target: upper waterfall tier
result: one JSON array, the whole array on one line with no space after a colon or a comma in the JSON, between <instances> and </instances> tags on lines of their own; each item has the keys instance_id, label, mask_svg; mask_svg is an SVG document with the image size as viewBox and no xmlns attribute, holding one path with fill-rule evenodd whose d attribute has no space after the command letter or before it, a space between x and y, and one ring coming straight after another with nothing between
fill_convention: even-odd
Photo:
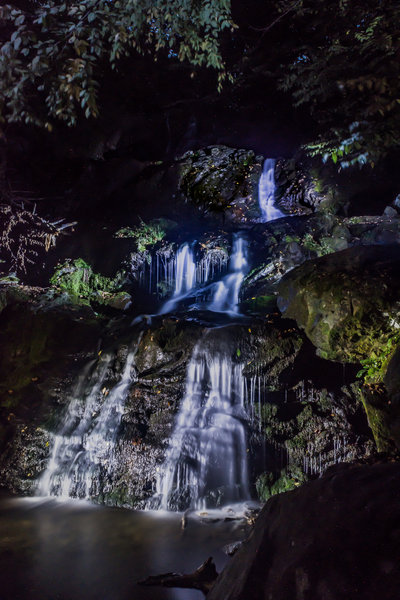
<instances>
[{"instance_id":1,"label":"upper waterfall tier","mask_svg":"<svg viewBox=\"0 0 400 600\"><path fill-rule=\"evenodd\" d=\"M281 211L274 206L276 186L275 183L275 166L276 162L275 159L266 159L264 162L263 168L258 187L259 203L263 222L268 222L285 216Z\"/></svg>"},{"instance_id":2,"label":"upper waterfall tier","mask_svg":"<svg viewBox=\"0 0 400 600\"><path fill-rule=\"evenodd\" d=\"M191 307L207 309L216 312L224 313L231 316L239 314L238 308L240 287L248 270L247 249L247 243L241 235L237 234L234 237L232 251L229 262L228 273L217 281L208 282L210 275L210 266L205 270L197 268L194 257L193 248L186 243L179 248L175 258L175 288L171 298L163 304L158 314L167 314L179 308L179 304L184 300L191 298ZM196 273L200 273L202 277L196 277Z\"/></svg>"}]
</instances>

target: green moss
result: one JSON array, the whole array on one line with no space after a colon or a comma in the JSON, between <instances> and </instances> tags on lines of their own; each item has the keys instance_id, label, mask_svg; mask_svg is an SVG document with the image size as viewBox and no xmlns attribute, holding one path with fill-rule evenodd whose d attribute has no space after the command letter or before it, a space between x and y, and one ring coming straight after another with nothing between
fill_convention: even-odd
<instances>
[{"instance_id":1,"label":"green moss","mask_svg":"<svg viewBox=\"0 0 400 600\"><path fill-rule=\"evenodd\" d=\"M283 239L284 243L289 244L293 242L298 243L300 242L300 237L298 236L289 235L285 235Z\"/></svg>"},{"instance_id":2,"label":"green moss","mask_svg":"<svg viewBox=\"0 0 400 600\"><path fill-rule=\"evenodd\" d=\"M153 246L164 239L168 227L170 229L177 225L173 222L166 219L156 219L147 224L141 219L140 225L134 228L124 227L116 232L115 237L122 238L131 238L135 239L137 246L138 252L145 252L147 248Z\"/></svg>"},{"instance_id":3,"label":"green moss","mask_svg":"<svg viewBox=\"0 0 400 600\"><path fill-rule=\"evenodd\" d=\"M110 278L93 272L92 267L80 258L74 260L68 259L61 265L57 267L54 274L50 280L50 284L60 291L67 294L70 300L77 304L89 305L93 302L100 304L112 306L118 306L123 300L121 293L124 294L124 300L128 301L127 294L120 291L123 280L123 274L119 273L115 278Z\"/></svg>"},{"instance_id":4,"label":"green moss","mask_svg":"<svg viewBox=\"0 0 400 600\"><path fill-rule=\"evenodd\" d=\"M258 296L245 300L242 304L244 310L249 312L261 314L271 313L277 311L276 300L276 295L264 295L262 296Z\"/></svg>"},{"instance_id":5,"label":"green moss","mask_svg":"<svg viewBox=\"0 0 400 600\"><path fill-rule=\"evenodd\" d=\"M259 499L263 502L266 502L271 496L289 491L296 488L307 480L306 476L299 467L293 467L286 470L281 470L277 479L273 473L264 473L259 476L256 482L256 488Z\"/></svg>"},{"instance_id":6,"label":"green moss","mask_svg":"<svg viewBox=\"0 0 400 600\"><path fill-rule=\"evenodd\" d=\"M368 358L359 360L363 368L357 373L357 377L363 378L364 383L379 383L383 381L388 365L400 342L400 333L396 333L395 335L389 337L386 343L383 343L378 350L372 350Z\"/></svg>"}]
</instances>

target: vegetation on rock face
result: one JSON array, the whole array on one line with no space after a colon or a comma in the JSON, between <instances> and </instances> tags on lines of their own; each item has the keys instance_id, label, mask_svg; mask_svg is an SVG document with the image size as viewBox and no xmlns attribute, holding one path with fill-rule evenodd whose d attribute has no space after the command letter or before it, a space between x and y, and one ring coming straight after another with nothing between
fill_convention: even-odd
<instances>
[{"instance_id":1,"label":"vegetation on rock face","mask_svg":"<svg viewBox=\"0 0 400 600\"><path fill-rule=\"evenodd\" d=\"M297 320L322 357L343 362L360 362L364 366L358 374L365 377L361 392L361 397L378 449L388 451L400 446L399 412L397 397L398 384L394 369L388 377L388 371L396 355L399 337L399 289L398 268L399 254L398 247L383 247L373 246L369 248L355 248L310 262L293 271L283 279L279 286L281 296L277 302L284 314Z\"/></svg>"},{"instance_id":2,"label":"vegetation on rock face","mask_svg":"<svg viewBox=\"0 0 400 600\"><path fill-rule=\"evenodd\" d=\"M125 309L131 304L131 298L128 293L121 291L124 277L121 272L113 279L107 277L93 272L92 268L82 259L67 259L63 264L57 267L55 272L50 281L51 285L63 292L75 303L89 305L93 302L103 305L107 305L114 308Z\"/></svg>"},{"instance_id":3,"label":"vegetation on rock face","mask_svg":"<svg viewBox=\"0 0 400 600\"><path fill-rule=\"evenodd\" d=\"M307 477L299 467L294 467L288 470L282 470L278 479L276 479L272 473L264 473L260 475L256 482L256 489L260 501L265 502L272 496L278 494L294 489L306 481L307 481Z\"/></svg>"},{"instance_id":4,"label":"vegetation on rock face","mask_svg":"<svg viewBox=\"0 0 400 600\"><path fill-rule=\"evenodd\" d=\"M139 252L145 252L149 246L152 246L163 240L166 234L165 226L170 227L169 223L174 223L162 219L158 219L146 224L142 219L140 225L135 228L125 227L120 229L116 232L115 237L120 238L133 238L136 242L137 248Z\"/></svg>"},{"instance_id":5,"label":"vegetation on rock face","mask_svg":"<svg viewBox=\"0 0 400 600\"><path fill-rule=\"evenodd\" d=\"M353 248L308 262L290 273L279 283L279 293L278 306L286 316L296 319L323 358L344 362L356 362L371 358L371 353L381 354L391 338L396 334L397 322L397 291L399 284L396 268L399 253L394 249L373 246L369 248Z\"/></svg>"}]
</instances>

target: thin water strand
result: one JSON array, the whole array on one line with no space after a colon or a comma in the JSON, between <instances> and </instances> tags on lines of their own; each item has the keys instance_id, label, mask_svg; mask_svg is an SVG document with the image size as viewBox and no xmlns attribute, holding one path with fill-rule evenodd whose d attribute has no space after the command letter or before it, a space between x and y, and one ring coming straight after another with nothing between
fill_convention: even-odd
<instances>
[{"instance_id":1,"label":"thin water strand","mask_svg":"<svg viewBox=\"0 0 400 600\"><path fill-rule=\"evenodd\" d=\"M219 312L234 315L239 313L238 306L240 289L244 278L248 271L247 248L247 244L242 236L236 235L234 238L232 253L229 265L229 273L219 281L214 284L214 291L212 299L208 306L208 309L215 312Z\"/></svg>"}]
</instances>

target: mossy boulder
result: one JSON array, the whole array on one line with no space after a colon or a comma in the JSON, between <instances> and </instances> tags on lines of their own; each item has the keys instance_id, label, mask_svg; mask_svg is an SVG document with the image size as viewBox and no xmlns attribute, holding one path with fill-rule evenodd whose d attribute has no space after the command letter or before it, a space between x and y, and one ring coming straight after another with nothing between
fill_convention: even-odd
<instances>
[{"instance_id":1,"label":"mossy boulder","mask_svg":"<svg viewBox=\"0 0 400 600\"><path fill-rule=\"evenodd\" d=\"M308 262L286 275L279 284L278 306L285 316L295 319L316 348L319 356L331 360L346 363L361 362L363 367L359 373L364 379L361 395L369 423L379 450L392 451L400 447L400 390L398 378L393 367L392 357L396 356L399 343L400 311L400 246L373 246L353 248Z\"/></svg>"},{"instance_id":2,"label":"mossy boulder","mask_svg":"<svg viewBox=\"0 0 400 600\"><path fill-rule=\"evenodd\" d=\"M390 339L398 330L400 321L400 250L399 246L380 247L375 246L353 248L309 261L287 274L278 285L278 307L285 316L296 320L316 348L319 356L334 361L355 363L370 356L372 352L380 353Z\"/></svg>"}]
</instances>

